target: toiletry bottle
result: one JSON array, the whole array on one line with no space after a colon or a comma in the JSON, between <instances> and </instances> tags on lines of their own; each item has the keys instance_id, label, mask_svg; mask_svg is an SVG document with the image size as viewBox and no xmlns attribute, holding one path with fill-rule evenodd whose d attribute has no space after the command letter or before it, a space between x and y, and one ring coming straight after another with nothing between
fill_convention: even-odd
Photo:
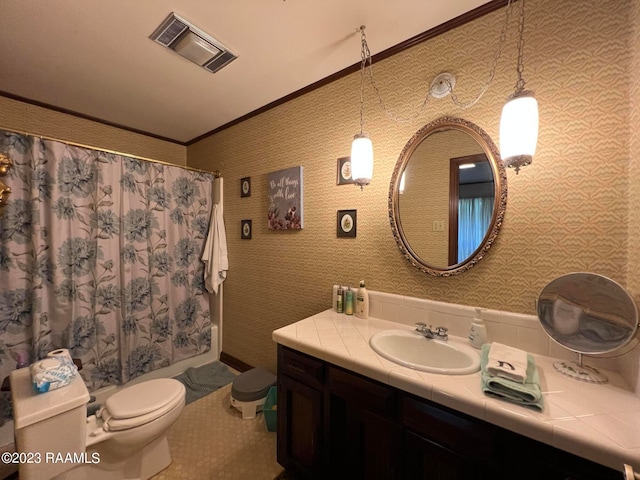
<instances>
[{"instance_id":1,"label":"toiletry bottle","mask_svg":"<svg viewBox=\"0 0 640 480\"><path fill-rule=\"evenodd\" d=\"M337 298L338 294L337 294L339 286L337 285L333 285L332 290L332 309L335 311L337 311Z\"/></svg>"},{"instance_id":2,"label":"toiletry bottle","mask_svg":"<svg viewBox=\"0 0 640 480\"><path fill-rule=\"evenodd\" d=\"M28 358L28 354L25 352L19 352L17 356L17 362L16 369L24 368L25 367L29 366Z\"/></svg>"},{"instance_id":3,"label":"toiletry bottle","mask_svg":"<svg viewBox=\"0 0 640 480\"><path fill-rule=\"evenodd\" d=\"M353 291L350 286L348 289L345 294L345 303L344 307L346 315L353 315Z\"/></svg>"},{"instance_id":4,"label":"toiletry bottle","mask_svg":"<svg viewBox=\"0 0 640 480\"><path fill-rule=\"evenodd\" d=\"M369 315L369 296L365 286L365 282L360 280L360 286L356 293L356 308L355 315L360 318L366 319Z\"/></svg>"},{"instance_id":5,"label":"toiletry bottle","mask_svg":"<svg viewBox=\"0 0 640 480\"><path fill-rule=\"evenodd\" d=\"M343 290L341 286L338 286L337 293L337 300L336 309L337 313L343 313Z\"/></svg>"},{"instance_id":6,"label":"toiletry bottle","mask_svg":"<svg viewBox=\"0 0 640 480\"><path fill-rule=\"evenodd\" d=\"M471 328L468 335L468 339L473 347L480 349L485 342L486 344L487 338L486 327L484 323L480 318L481 309L476 307L476 315L472 322Z\"/></svg>"}]
</instances>

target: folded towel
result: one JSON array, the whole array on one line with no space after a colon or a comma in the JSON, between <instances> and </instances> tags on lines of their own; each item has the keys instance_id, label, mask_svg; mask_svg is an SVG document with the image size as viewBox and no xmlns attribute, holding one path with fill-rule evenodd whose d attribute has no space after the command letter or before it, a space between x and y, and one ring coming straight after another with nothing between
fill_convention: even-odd
<instances>
[{"instance_id":1,"label":"folded towel","mask_svg":"<svg viewBox=\"0 0 640 480\"><path fill-rule=\"evenodd\" d=\"M525 351L511 347L495 342L493 342L490 347L487 364L487 371L490 375L505 378L520 383L524 383L527 375L528 357Z\"/></svg>"},{"instance_id":2,"label":"folded towel","mask_svg":"<svg viewBox=\"0 0 640 480\"><path fill-rule=\"evenodd\" d=\"M542 411L544 407L542 392L540 386L538 371L533 358L532 354L527 354L527 360L526 377L524 383L520 383L500 377L490 375L487 370L487 366L491 344L484 344L482 348L481 357L481 387L483 392L489 396L532 408Z\"/></svg>"}]
</instances>

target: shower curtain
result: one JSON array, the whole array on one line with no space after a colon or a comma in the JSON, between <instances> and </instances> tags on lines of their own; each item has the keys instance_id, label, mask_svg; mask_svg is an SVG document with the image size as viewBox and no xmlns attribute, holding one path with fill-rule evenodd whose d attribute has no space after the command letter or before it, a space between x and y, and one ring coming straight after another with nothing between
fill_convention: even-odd
<instances>
[{"instance_id":1,"label":"shower curtain","mask_svg":"<svg viewBox=\"0 0 640 480\"><path fill-rule=\"evenodd\" d=\"M211 212L211 175L16 133L0 131L0 150L14 161L14 165L6 182L13 190L0 222L0 379L5 378L15 366L18 356L25 353L31 363L55 348L69 348L73 357L82 360L81 374L90 391L109 384L123 383L142 374L208 350L211 344L209 302L204 286L201 257Z\"/></svg>"}]
</instances>

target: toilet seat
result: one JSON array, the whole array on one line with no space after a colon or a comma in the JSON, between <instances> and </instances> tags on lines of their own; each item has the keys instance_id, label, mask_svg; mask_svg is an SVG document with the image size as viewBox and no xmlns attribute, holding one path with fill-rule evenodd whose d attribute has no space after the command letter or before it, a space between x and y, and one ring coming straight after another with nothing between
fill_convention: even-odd
<instances>
[{"instance_id":1,"label":"toilet seat","mask_svg":"<svg viewBox=\"0 0 640 480\"><path fill-rule=\"evenodd\" d=\"M102 430L109 432L127 430L146 424L162 416L184 402L185 394L185 386L177 380L164 378L147 381L124 389L116 393L107 399L104 405L95 415L103 419Z\"/></svg>"}]
</instances>

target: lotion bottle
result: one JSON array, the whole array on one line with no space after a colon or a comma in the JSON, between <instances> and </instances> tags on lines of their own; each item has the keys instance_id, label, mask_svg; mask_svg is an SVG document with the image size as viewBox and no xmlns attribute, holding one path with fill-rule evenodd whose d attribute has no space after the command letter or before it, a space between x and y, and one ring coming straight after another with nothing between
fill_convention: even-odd
<instances>
[{"instance_id":1,"label":"lotion bottle","mask_svg":"<svg viewBox=\"0 0 640 480\"><path fill-rule=\"evenodd\" d=\"M485 342L486 344L487 338L486 327L484 323L480 318L481 310L480 308L475 308L476 315L472 322L470 332L469 330L468 338L471 344L475 348L480 349Z\"/></svg>"},{"instance_id":2,"label":"lotion bottle","mask_svg":"<svg viewBox=\"0 0 640 480\"><path fill-rule=\"evenodd\" d=\"M343 313L343 290L341 286L338 286L337 291L336 309L337 313Z\"/></svg>"},{"instance_id":3,"label":"lotion bottle","mask_svg":"<svg viewBox=\"0 0 640 480\"><path fill-rule=\"evenodd\" d=\"M345 314L349 315L353 315L353 291L350 286L348 289L345 294L345 299L344 306Z\"/></svg>"},{"instance_id":4,"label":"lotion bottle","mask_svg":"<svg viewBox=\"0 0 640 480\"><path fill-rule=\"evenodd\" d=\"M365 282L360 280L360 286L356 293L356 308L355 315L360 318L366 319L369 315L369 296L365 286Z\"/></svg>"}]
</instances>

